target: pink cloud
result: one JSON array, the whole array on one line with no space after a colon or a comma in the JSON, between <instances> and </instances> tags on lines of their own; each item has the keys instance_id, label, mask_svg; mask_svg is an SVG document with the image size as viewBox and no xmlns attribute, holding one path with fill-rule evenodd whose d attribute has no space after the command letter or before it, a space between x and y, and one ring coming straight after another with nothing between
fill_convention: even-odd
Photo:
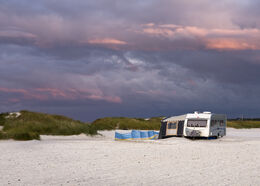
<instances>
[{"instance_id":1,"label":"pink cloud","mask_svg":"<svg viewBox=\"0 0 260 186\"><path fill-rule=\"evenodd\" d=\"M18 93L19 95L15 97L11 97L15 95L10 95L9 101L12 102L17 102L23 99L26 100L42 100L40 101L56 99L59 100L82 100L86 99L95 100L101 100L114 103L122 103L122 99L118 96L104 95L105 94L101 91L97 89L82 90L74 89L67 89L47 88L42 88L26 89L22 89L6 88L0 87L0 92L9 93Z\"/></svg>"},{"instance_id":2,"label":"pink cloud","mask_svg":"<svg viewBox=\"0 0 260 186\"><path fill-rule=\"evenodd\" d=\"M28 92L26 90L22 89L18 89L8 88L0 87L0 92L13 93L18 93L25 94Z\"/></svg>"},{"instance_id":3,"label":"pink cloud","mask_svg":"<svg viewBox=\"0 0 260 186\"><path fill-rule=\"evenodd\" d=\"M169 41L173 41L177 39L181 39L185 38L189 40L191 38L196 40L199 45L194 47L203 46L208 49L217 50L245 50L249 49L252 50L256 50L260 49L260 29L210 29L202 28L191 26L184 26L171 24L165 25L157 25L150 23L145 25L141 25L142 27L141 31L138 31L139 33L144 34L161 38L165 38L169 40ZM172 49L181 47L188 48L183 46L175 46L173 42ZM163 46L162 45L161 50L168 49ZM160 50L159 46L157 50Z\"/></svg>"},{"instance_id":4,"label":"pink cloud","mask_svg":"<svg viewBox=\"0 0 260 186\"><path fill-rule=\"evenodd\" d=\"M98 100L104 100L109 102L118 103L122 103L122 101L120 97L118 96L114 96L104 95L104 94L101 90L97 89L80 90L74 89L69 89L68 91L70 95L73 95L74 99L77 98L85 99Z\"/></svg>"},{"instance_id":5,"label":"pink cloud","mask_svg":"<svg viewBox=\"0 0 260 186\"><path fill-rule=\"evenodd\" d=\"M53 97L60 97L69 98L68 95L67 95L62 91L58 89L52 88L35 88L34 90L38 92L48 93L49 94Z\"/></svg>"},{"instance_id":6,"label":"pink cloud","mask_svg":"<svg viewBox=\"0 0 260 186\"><path fill-rule=\"evenodd\" d=\"M204 36L208 33L206 29L190 26L185 26L170 24L158 25L152 24L148 24L150 25L143 25L141 33L143 33L156 36L161 36L170 38L184 36Z\"/></svg>"},{"instance_id":7,"label":"pink cloud","mask_svg":"<svg viewBox=\"0 0 260 186\"><path fill-rule=\"evenodd\" d=\"M255 50L260 49L260 29L249 29L231 28L225 29L213 28L206 28L189 25L186 26L173 24L159 24L151 23L136 25L126 25L120 33L116 30L108 29L104 26L90 27L85 27L79 22L72 22L52 13L51 15L37 15L37 17L28 17L25 19L18 16L11 16L3 15L6 20L10 20L13 26L7 26L0 29L0 37L8 37L16 39L23 38L27 39L32 42L32 44L43 48L56 46L54 45L70 44L82 46L83 45L96 45L117 50L127 49L134 50L138 49L151 51L152 50L193 49L195 50L203 48L214 50L243 50L248 49ZM116 38L116 36L120 35L120 39ZM178 42L183 39L186 42ZM81 28L79 32L78 25ZM60 93L52 93L57 95Z\"/></svg>"},{"instance_id":8,"label":"pink cloud","mask_svg":"<svg viewBox=\"0 0 260 186\"><path fill-rule=\"evenodd\" d=\"M120 97L116 96L108 96L94 95L88 95L90 96L86 96L86 98L94 100L104 100L109 102L118 103L122 103L122 101Z\"/></svg>"},{"instance_id":9,"label":"pink cloud","mask_svg":"<svg viewBox=\"0 0 260 186\"><path fill-rule=\"evenodd\" d=\"M185 35L188 34L200 36L248 36L250 35L259 36L260 32L260 30L258 29L211 29L203 28L192 26L186 26L171 24L158 25L152 24L144 24L146 25L141 25L143 32L148 34L155 35L160 34L165 36L166 37L170 36L172 34L168 34L171 33L175 34L177 33Z\"/></svg>"},{"instance_id":10,"label":"pink cloud","mask_svg":"<svg viewBox=\"0 0 260 186\"><path fill-rule=\"evenodd\" d=\"M260 49L260 47L255 45L255 44L245 41L238 39L220 38L218 39L209 39L206 44L206 48L210 49L223 50L244 50L249 49L253 50Z\"/></svg>"},{"instance_id":11,"label":"pink cloud","mask_svg":"<svg viewBox=\"0 0 260 186\"><path fill-rule=\"evenodd\" d=\"M8 88L0 87L0 92L11 93L17 93L22 95L24 99L32 99L45 100L48 98L46 97L48 96L44 95L37 94L32 91L24 89ZM16 99L18 99L17 97Z\"/></svg>"}]
</instances>

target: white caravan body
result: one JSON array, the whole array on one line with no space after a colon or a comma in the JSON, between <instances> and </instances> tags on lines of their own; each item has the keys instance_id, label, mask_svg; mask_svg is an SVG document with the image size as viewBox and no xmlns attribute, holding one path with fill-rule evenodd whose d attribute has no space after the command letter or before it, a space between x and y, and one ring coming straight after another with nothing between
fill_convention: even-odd
<instances>
[{"instance_id":1,"label":"white caravan body","mask_svg":"<svg viewBox=\"0 0 260 186\"><path fill-rule=\"evenodd\" d=\"M214 114L210 112L204 112L202 113L196 112L192 113L187 114L184 124L184 130L183 132L185 137L222 137L226 135L226 115L222 114Z\"/></svg>"}]
</instances>

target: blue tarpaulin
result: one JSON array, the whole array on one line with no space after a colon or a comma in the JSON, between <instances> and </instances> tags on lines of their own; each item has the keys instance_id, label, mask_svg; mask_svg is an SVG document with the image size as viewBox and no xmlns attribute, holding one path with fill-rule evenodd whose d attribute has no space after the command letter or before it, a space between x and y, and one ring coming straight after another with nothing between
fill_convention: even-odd
<instances>
[{"instance_id":1,"label":"blue tarpaulin","mask_svg":"<svg viewBox=\"0 0 260 186\"><path fill-rule=\"evenodd\" d=\"M129 133L122 133L124 134L116 132L115 133L115 140L153 140L158 138L159 132L153 131L145 131L133 130Z\"/></svg>"}]
</instances>

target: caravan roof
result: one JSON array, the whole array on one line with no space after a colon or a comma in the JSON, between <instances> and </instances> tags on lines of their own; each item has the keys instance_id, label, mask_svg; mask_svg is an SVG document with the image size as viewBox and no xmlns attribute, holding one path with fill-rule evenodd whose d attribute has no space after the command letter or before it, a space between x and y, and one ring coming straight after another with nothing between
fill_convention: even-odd
<instances>
[{"instance_id":1,"label":"caravan roof","mask_svg":"<svg viewBox=\"0 0 260 186\"><path fill-rule=\"evenodd\" d=\"M162 121L166 122L173 121L185 120L186 118L186 114L184 115L174 116L167 118Z\"/></svg>"}]
</instances>

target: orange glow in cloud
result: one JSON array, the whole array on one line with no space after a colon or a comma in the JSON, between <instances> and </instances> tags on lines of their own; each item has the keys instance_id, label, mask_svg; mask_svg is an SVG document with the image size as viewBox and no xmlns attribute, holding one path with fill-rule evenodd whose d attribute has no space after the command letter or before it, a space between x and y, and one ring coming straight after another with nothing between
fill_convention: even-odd
<instances>
[{"instance_id":1,"label":"orange glow in cloud","mask_svg":"<svg viewBox=\"0 0 260 186\"><path fill-rule=\"evenodd\" d=\"M101 44L108 45L124 45L128 44L124 41L119 40L111 38L106 38L102 39L97 39L89 40L88 43L91 44L99 44L103 45Z\"/></svg>"},{"instance_id":2,"label":"orange glow in cloud","mask_svg":"<svg viewBox=\"0 0 260 186\"><path fill-rule=\"evenodd\" d=\"M244 50L249 49L253 50L257 49L257 46L254 45L246 42L244 41L237 40L233 39L225 38L221 38L219 39L209 39L206 44L206 48L210 49L225 50Z\"/></svg>"}]
</instances>

